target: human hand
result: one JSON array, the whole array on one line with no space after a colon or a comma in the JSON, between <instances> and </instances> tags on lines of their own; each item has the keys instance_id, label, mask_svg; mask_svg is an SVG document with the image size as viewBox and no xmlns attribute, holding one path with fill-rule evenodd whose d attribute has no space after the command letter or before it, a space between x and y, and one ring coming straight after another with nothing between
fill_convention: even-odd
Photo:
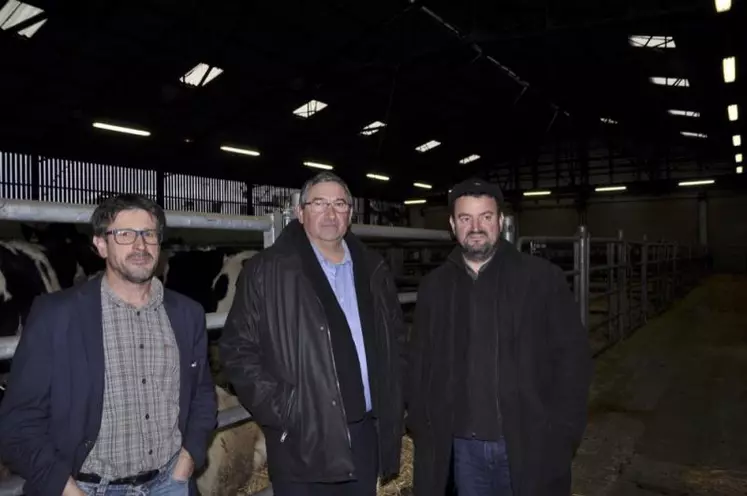
<instances>
[{"instance_id":1,"label":"human hand","mask_svg":"<svg viewBox=\"0 0 747 496\"><path fill-rule=\"evenodd\" d=\"M63 491L62 496L87 496L80 488L72 477L69 477Z\"/></svg>"},{"instance_id":2,"label":"human hand","mask_svg":"<svg viewBox=\"0 0 747 496\"><path fill-rule=\"evenodd\" d=\"M182 447L179 454L178 459L173 471L172 476L175 480L188 481L192 475L194 468L194 462L190 454Z\"/></svg>"}]
</instances>

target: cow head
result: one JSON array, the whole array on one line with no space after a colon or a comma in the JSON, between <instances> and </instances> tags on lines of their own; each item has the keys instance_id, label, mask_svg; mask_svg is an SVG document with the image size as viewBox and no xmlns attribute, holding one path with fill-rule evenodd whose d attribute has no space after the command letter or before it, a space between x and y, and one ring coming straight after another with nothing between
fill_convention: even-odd
<instances>
[{"instance_id":1,"label":"cow head","mask_svg":"<svg viewBox=\"0 0 747 496\"><path fill-rule=\"evenodd\" d=\"M46 250L49 260L56 272L61 287L66 288L105 268L104 262L94 250L90 237L83 233L79 232L73 224L53 223L45 227L31 226L24 224L21 227L24 237L27 241L41 245Z\"/></svg>"}]
</instances>

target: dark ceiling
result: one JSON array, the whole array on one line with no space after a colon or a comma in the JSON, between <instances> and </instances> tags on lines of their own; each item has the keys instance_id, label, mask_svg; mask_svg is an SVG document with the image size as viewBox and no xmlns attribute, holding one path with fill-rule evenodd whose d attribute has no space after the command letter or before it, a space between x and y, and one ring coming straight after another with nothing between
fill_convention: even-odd
<instances>
[{"instance_id":1,"label":"dark ceiling","mask_svg":"<svg viewBox=\"0 0 747 496\"><path fill-rule=\"evenodd\" d=\"M734 162L733 134L742 134L744 119L729 123L726 106L737 103L745 111L745 2L736 0L730 12L717 14L712 0L571 0L535 2L527 0L422 1L388 0L343 2L338 0L256 2L216 0L211 3L185 0L31 0L43 13L13 30L0 31L0 87L3 97L0 131L1 149L23 149L127 165L245 180L254 183L298 187L314 170L302 165L305 159L328 163L351 184L357 196L402 199L416 194L415 181L433 184L435 192L460 179L526 155L555 140L606 140L611 132L633 150L651 147L685 148L694 160ZM224 72L203 87L191 87L179 79L199 62L219 67ZM628 35L674 36L675 49L632 48ZM149 138L94 130L92 121L103 121L150 130ZM296 117L292 111L313 98L329 106L307 119ZM668 88L650 83L649 76L687 78L688 88ZM722 58L736 55L737 82L724 84ZM225 144L258 150L260 157L227 154L218 148ZM388 125L372 136L361 136L362 128L377 119ZM48 19L31 39L16 33L44 18ZM666 112L673 108L700 112L700 118L676 117ZM414 148L434 138L442 144L423 154ZM390 176L387 184L366 178L369 171ZM707 133L708 139L682 137L682 130ZM466 167L459 160L474 153L482 157ZM619 124L605 125L599 118L612 117Z\"/></svg>"}]
</instances>

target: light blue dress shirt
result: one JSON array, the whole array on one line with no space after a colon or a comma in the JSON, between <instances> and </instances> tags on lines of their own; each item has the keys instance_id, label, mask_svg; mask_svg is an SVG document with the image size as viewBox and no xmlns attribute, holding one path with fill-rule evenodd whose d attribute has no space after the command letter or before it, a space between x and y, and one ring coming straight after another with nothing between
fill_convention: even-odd
<instances>
[{"instance_id":1,"label":"light blue dress shirt","mask_svg":"<svg viewBox=\"0 0 747 496\"><path fill-rule=\"evenodd\" d=\"M356 349L361 369L361 374L367 411L370 411L372 407L366 355L355 286L353 263L348 246L343 239L344 256L342 262L337 264L328 261L321 253L313 243L311 243L317 258L327 278L348 323Z\"/></svg>"}]
</instances>

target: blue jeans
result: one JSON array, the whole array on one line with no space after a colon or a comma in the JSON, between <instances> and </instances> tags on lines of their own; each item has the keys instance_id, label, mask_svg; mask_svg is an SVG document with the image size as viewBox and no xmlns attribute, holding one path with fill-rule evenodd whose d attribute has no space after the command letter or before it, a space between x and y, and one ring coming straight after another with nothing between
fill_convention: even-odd
<instances>
[{"instance_id":1,"label":"blue jeans","mask_svg":"<svg viewBox=\"0 0 747 496\"><path fill-rule=\"evenodd\" d=\"M172 474L178 460L178 452L164 467L160 469L159 474L154 478L146 483L139 486L125 485L112 485L106 480L102 479L102 481L96 484L80 482L76 483L87 496L189 496L189 481L184 481L173 479Z\"/></svg>"},{"instance_id":2,"label":"blue jeans","mask_svg":"<svg viewBox=\"0 0 747 496\"><path fill-rule=\"evenodd\" d=\"M512 494L509 464L505 441L503 437L497 442L455 438L453 443L454 453L454 473L458 496L511 496Z\"/></svg>"}]
</instances>

